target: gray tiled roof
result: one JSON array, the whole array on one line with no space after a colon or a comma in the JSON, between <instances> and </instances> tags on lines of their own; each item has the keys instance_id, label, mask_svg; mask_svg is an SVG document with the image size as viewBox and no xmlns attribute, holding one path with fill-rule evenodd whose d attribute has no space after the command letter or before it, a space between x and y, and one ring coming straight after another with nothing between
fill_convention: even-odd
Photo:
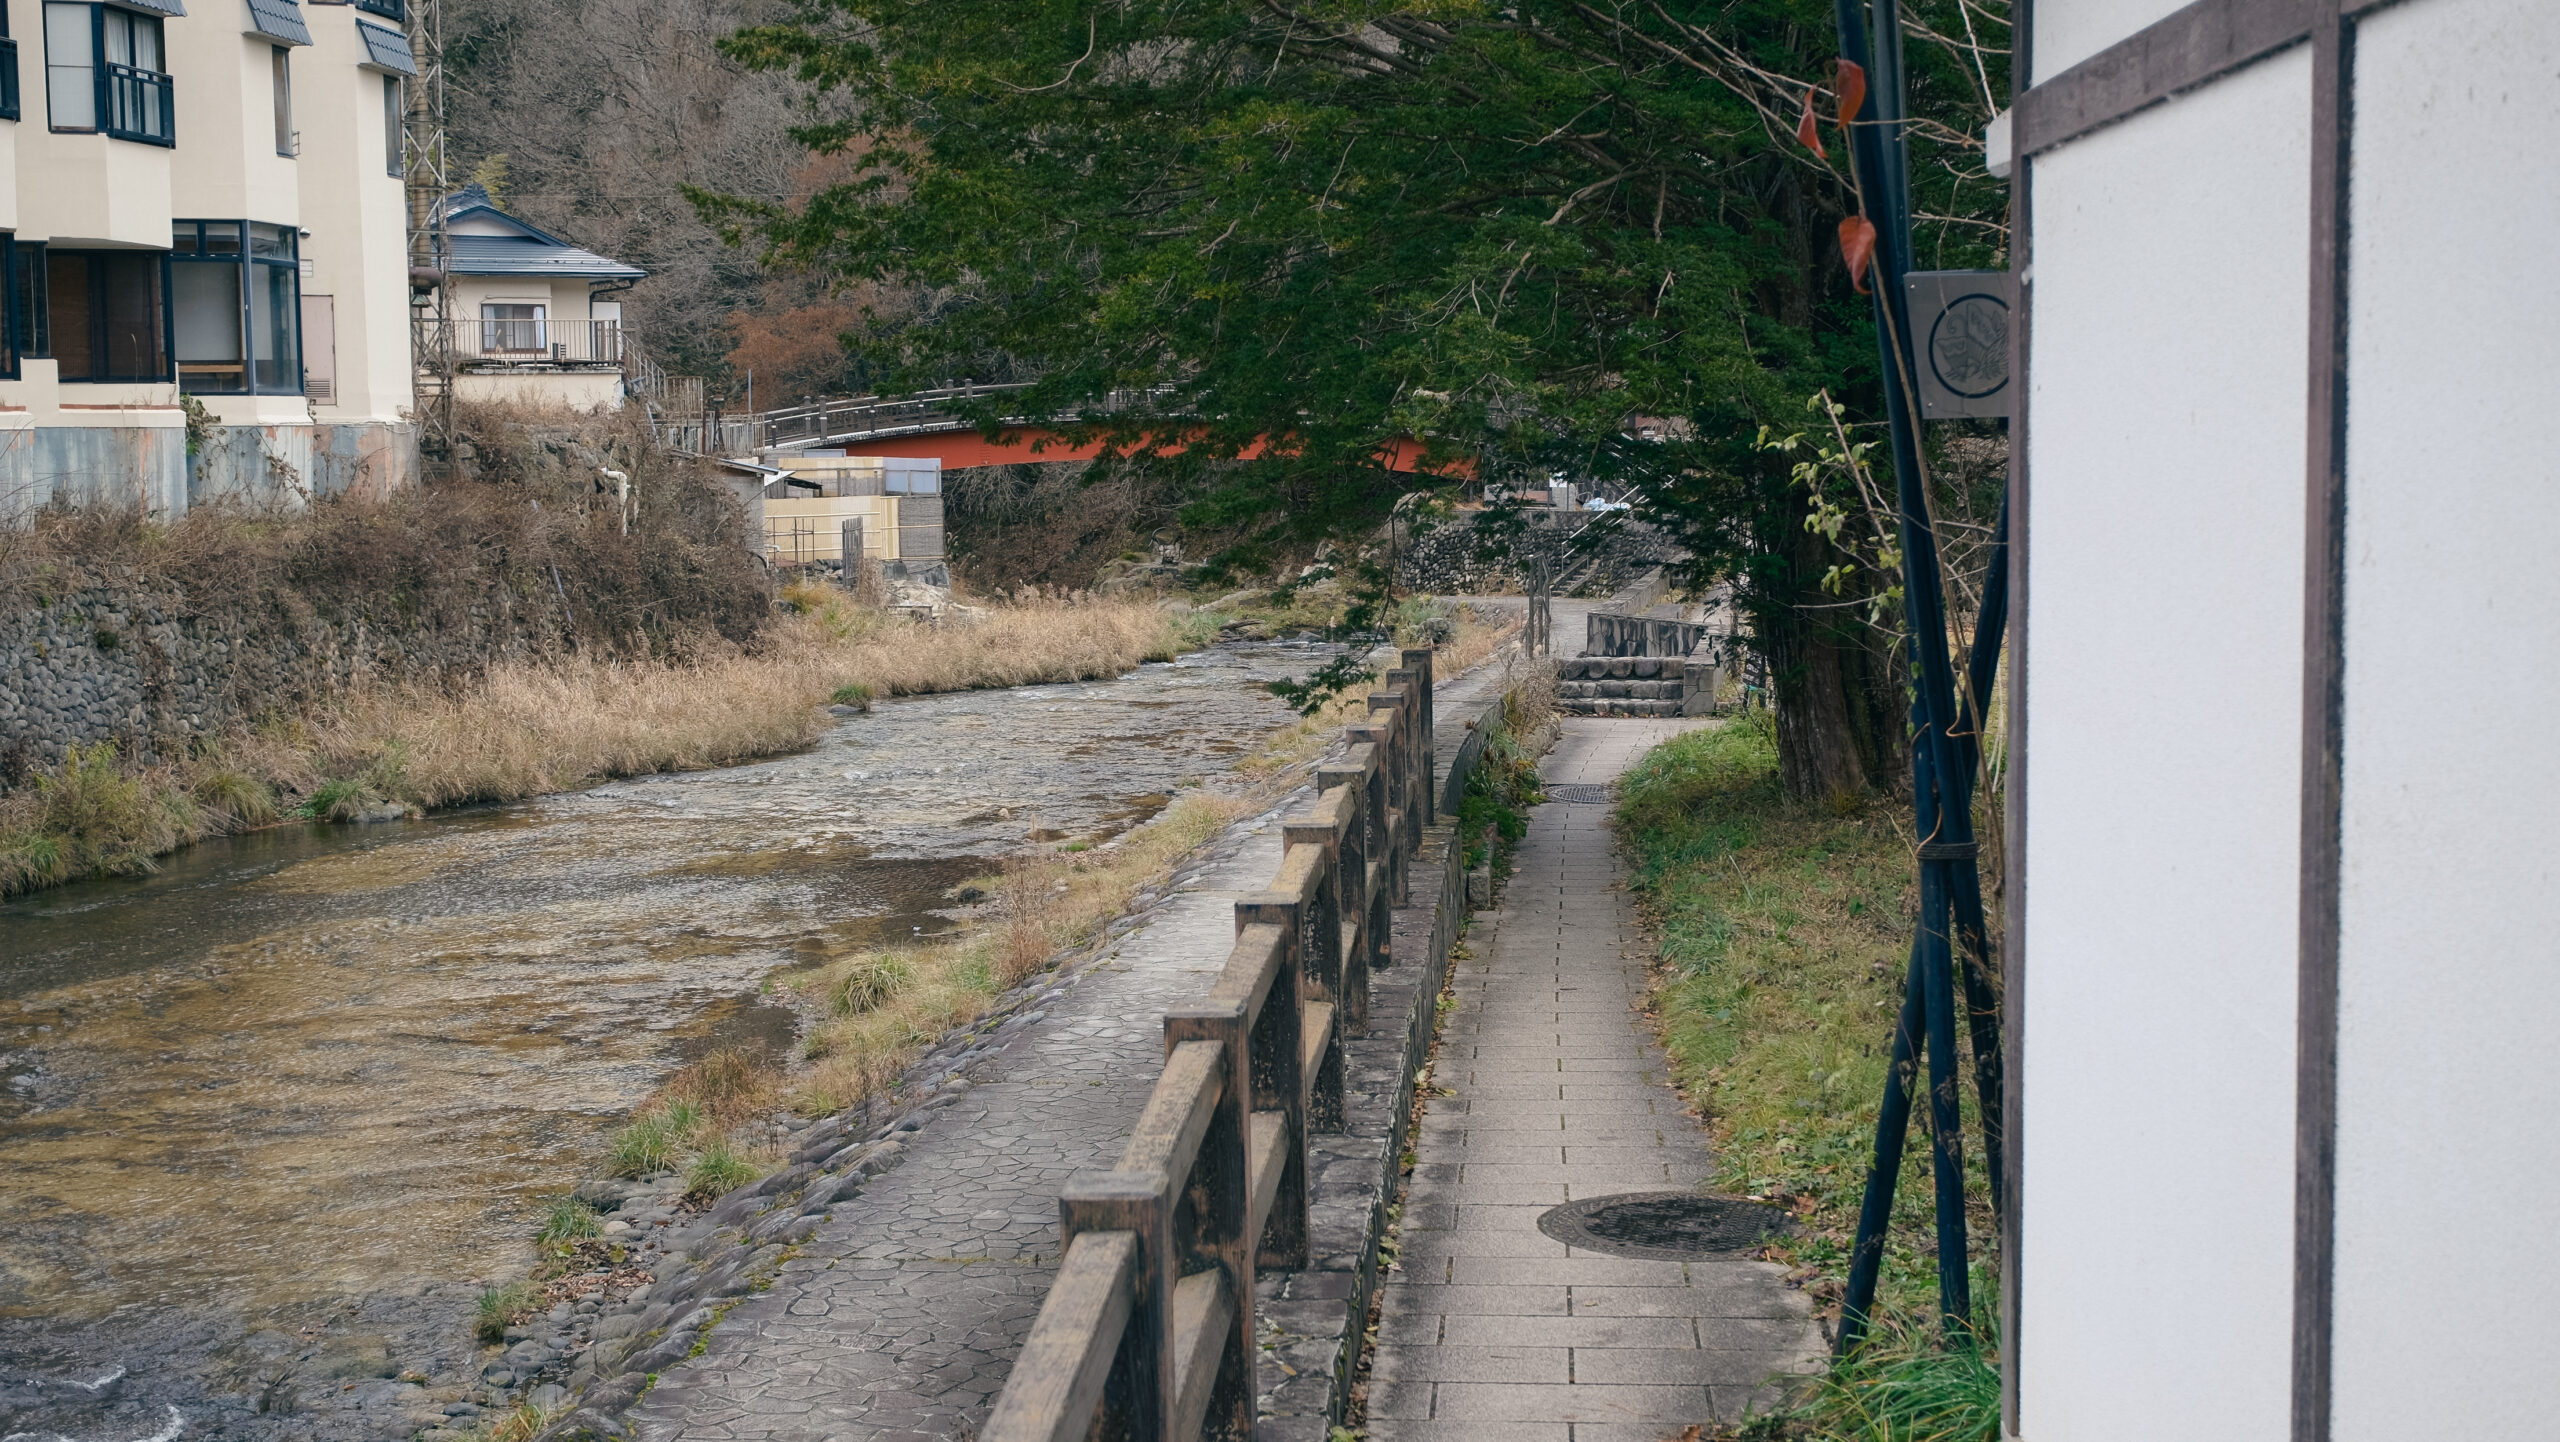
<instances>
[{"instance_id":1,"label":"gray tiled roof","mask_svg":"<svg viewBox=\"0 0 2560 1442\"><path fill-rule=\"evenodd\" d=\"M642 270L573 246L555 245L533 237L456 235L451 238L451 272L463 275L553 276L598 279L639 279L647 274Z\"/></svg>"},{"instance_id":2,"label":"gray tiled roof","mask_svg":"<svg viewBox=\"0 0 2560 1442\"><path fill-rule=\"evenodd\" d=\"M365 63L380 69L414 77L418 72L407 38L401 32L358 20L355 27L369 55Z\"/></svg>"},{"instance_id":3,"label":"gray tiled roof","mask_svg":"<svg viewBox=\"0 0 2560 1442\"><path fill-rule=\"evenodd\" d=\"M245 0L249 18L249 32L290 45L309 45L314 42L296 0Z\"/></svg>"},{"instance_id":4,"label":"gray tiled roof","mask_svg":"<svg viewBox=\"0 0 2560 1442\"><path fill-rule=\"evenodd\" d=\"M181 0L112 0L117 8L126 9L167 16L184 17L187 13Z\"/></svg>"}]
</instances>

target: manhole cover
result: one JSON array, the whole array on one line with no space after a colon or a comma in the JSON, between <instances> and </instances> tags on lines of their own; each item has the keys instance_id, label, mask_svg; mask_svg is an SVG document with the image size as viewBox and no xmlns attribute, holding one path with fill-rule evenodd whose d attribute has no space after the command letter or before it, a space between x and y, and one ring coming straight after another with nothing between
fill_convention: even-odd
<instances>
[{"instance_id":1,"label":"manhole cover","mask_svg":"<svg viewBox=\"0 0 2560 1442\"><path fill-rule=\"evenodd\" d=\"M1544 1234L1571 1246L1627 1258L1667 1260L1749 1251L1788 1227L1787 1214L1777 1207L1689 1192L1651 1192L1598 1197L1565 1204L1541 1214L1538 1224Z\"/></svg>"},{"instance_id":2,"label":"manhole cover","mask_svg":"<svg viewBox=\"0 0 2560 1442\"><path fill-rule=\"evenodd\" d=\"M1541 788L1548 801L1569 804L1586 804L1603 805L1612 804L1616 798L1608 785L1568 783L1546 785Z\"/></svg>"}]
</instances>

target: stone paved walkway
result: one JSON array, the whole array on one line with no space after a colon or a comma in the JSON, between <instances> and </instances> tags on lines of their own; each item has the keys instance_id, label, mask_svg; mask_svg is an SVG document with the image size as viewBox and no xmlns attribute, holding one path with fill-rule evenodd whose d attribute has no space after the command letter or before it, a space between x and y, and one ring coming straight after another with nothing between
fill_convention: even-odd
<instances>
[{"instance_id":1,"label":"stone paved walkway","mask_svg":"<svg viewBox=\"0 0 2560 1442\"><path fill-rule=\"evenodd\" d=\"M835 1211L764 1292L739 1304L707 1334L702 1356L669 1368L629 1415L639 1442L927 1442L969 1436L992 1402L1052 1280L1058 1248L1058 1190L1072 1173L1114 1161L1163 1065L1162 1013L1206 990L1233 945L1235 900L1266 888L1282 857L1277 813L1304 803L1303 793L1224 836L1110 956L1059 993L995 1055L969 1068L971 1086L906 1142L910 1158ZM1436 688L1442 764L1455 749L1463 718L1499 690L1500 661Z\"/></svg>"},{"instance_id":2,"label":"stone paved walkway","mask_svg":"<svg viewBox=\"0 0 2560 1442\"><path fill-rule=\"evenodd\" d=\"M1401 1271L1386 1283L1368 1412L1370 1442L1660 1442L1690 1424L1732 1419L1778 1396L1768 1378L1818 1361L1822 1344L1804 1295L1786 1288L1776 1265L1743 1259L1632 1261L1566 1247L1537 1230L1540 1213L1569 1199L1698 1185L1712 1173L1705 1136L1667 1083L1664 1060L1639 1009L1646 981L1640 939L1600 805L1551 803L1536 808L1502 905L1489 930L1480 917L1455 975L1459 1007L1445 1022L1433 1082L1456 1095L1429 1102L1401 1230ZM1571 718L1540 772L1548 783L1607 783L1658 742L1706 721Z\"/></svg>"}]
</instances>

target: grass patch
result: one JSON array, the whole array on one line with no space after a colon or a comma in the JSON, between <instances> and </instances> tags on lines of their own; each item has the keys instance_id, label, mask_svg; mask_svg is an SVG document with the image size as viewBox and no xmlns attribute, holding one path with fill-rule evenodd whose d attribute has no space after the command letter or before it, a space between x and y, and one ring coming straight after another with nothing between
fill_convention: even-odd
<instances>
[{"instance_id":1,"label":"grass patch","mask_svg":"<svg viewBox=\"0 0 2560 1442\"><path fill-rule=\"evenodd\" d=\"M1878 799L1822 807L1790 801L1778 784L1774 727L1763 711L1718 728L1685 734L1655 749L1626 776L1617 817L1658 944L1653 1003L1676 1079L1715 1137L1718 1191L1778 1201L1798 1214L1800 1230L1771 1249L1822 1307L1835 1309L1843 1293L1917 903L1907 812ZM1912 1439L1994 1437L1994 1431L1966 1432L1949 1423L1858 1423L1917 1377L1941 1378L1960 1351L1977 1373L1992 1366L1960 1343L1948 1350L1931 1333L1937 1287L1927 1143L1915 1121L1886 1246L1878 1298L1879 1341L1855 1369L1829 1381L1812 1417L1837 1419L1839 1429L1801 1436ZM1963 1096L1978 1308L1994 1295L1992 1223L1969 1074Z\"/></svg>"},{"instance_id":2,"label":"grass patch","mask_svg":"<svg viewBox=\"0 0 2560 1442\"><path fill-rule=\"evenodd\" d=\"M830 699L833 704L857 707L865 710L869 709L875 696L869 687L859 682L849 682L837 687L831 694Z\"/></svg>"},{"instance_id":3,"label":"grass patch","mask_svg":"<svg viewBox=\"0 0 2560 1442\"><path fill-rule=\"evenodd\" d=\"M478 1301L475 1316L475 1334L482 1343L495 1344L503 1341L505 1330L527 1312L537 1300L538 1290L529 1283L515 1282L484 1289Z\"/></svg>"},{"instance_id":4,"label":"grass patch","mask_svg":"<svg viewBox=\"0 0 2560 1442\"><path fill-rule=\"evenodd\" d=\"M565 1244L600 1236L601 1222L596 1212L585 1203L572 1196L562 1196L551 1199L536 1235L537 1242L547 1244Z\"/></svg>"},{"instance_id":5,"label":"grass patch","mask_svg":"<svg viewBox=\"0 0 2560 1442\"><path fill-rule=\"evenodd\" d=\"M715 1138L694 1160L687 1171L687 1197L696 1200L711 1200L755 1180L760 1174L758 1167L733 1147L726 1138Z\"/></svg>"},{"instance_id":6,"label":"grass patch","mask_svg":"<svg viewBox=\"0 0 2560 1442\"><path fill-rule=\"evenodd\" d=\"M613 1176L635 1178L672 1171L703 1123L699 1109L686 1101L643 1109L615 1133L609 1148L608 1167Z\"/></svg>"}]
</instances>

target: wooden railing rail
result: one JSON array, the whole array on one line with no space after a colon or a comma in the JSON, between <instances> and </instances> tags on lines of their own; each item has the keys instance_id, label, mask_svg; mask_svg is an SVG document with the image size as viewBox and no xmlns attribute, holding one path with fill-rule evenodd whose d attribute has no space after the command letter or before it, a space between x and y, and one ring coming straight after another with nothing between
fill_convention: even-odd
<instances>
[{"instance_id":1,"label":"wooden railing rail","mask_svg":"<svg viewBox=\"0 0 2560 1442\"><path fill-rule=\"evenodd\" d=\"M1384 678L1341 761L1317 768L1317 799L1282 822L1283 861L1269 888L1237 901L1235 943L1208 994L1165 1015L1166 1064L1115 1167L1072 1177L1061 1194L1062 1264L983 1431L982 1442L1236 1442L1254 1434L1256 1389L1253 1303L1256 1269L1304 1267L1308 1259L1308 1138L1343 1128L1345 1041L1366 1031L1371 971L1391 964L1390 913L1406 891L1408 863L1432 814L1431 651L1414 648Z\"/></svg>"}]
</instances>

